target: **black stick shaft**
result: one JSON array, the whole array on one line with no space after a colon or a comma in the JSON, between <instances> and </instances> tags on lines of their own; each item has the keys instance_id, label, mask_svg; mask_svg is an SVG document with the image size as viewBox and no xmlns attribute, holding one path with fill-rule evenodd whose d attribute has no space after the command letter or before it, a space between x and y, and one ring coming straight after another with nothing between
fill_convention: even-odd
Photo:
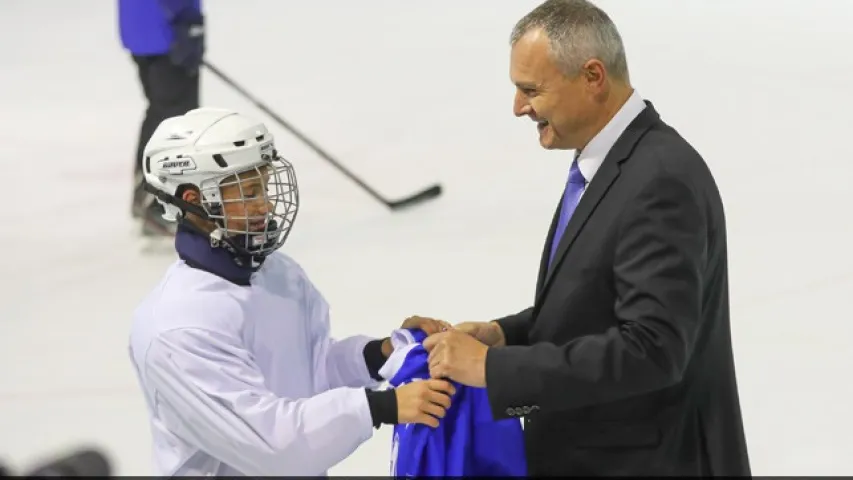
<instances>
[{"instance_id":1,"label":"black stick shaft","mask_svg":"<svg viewBox=\"0 0 853 480\"><path fill-rule=\"evenodd\" d=\"M258 108L287 130L310 148L322 158L331 164L339 171L363 189L375 199L391 209L396 210L415 205L440 196L442 192L441 185L436 184L414 194L396 201L392 201L384 197L355 174L348 169L340 162L288 122L243 88L217 67L206 61L203 65L223 81L245 97Z\"/></svg>"}]
</instances>

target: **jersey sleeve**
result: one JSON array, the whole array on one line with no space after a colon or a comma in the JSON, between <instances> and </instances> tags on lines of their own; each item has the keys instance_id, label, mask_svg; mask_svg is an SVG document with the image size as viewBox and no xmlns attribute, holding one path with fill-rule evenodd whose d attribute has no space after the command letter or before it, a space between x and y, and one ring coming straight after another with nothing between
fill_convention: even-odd
<instances>
[{"instance_id":1,"label":"jersey sleeve","mask_svg":"<svg viewBox=\"0 0 853 480\"><path fill-rule=\"evenodd\" d=\"M390 339L394 351L379 371L380 376L388 381L391 386L396 387L417 380L424 380L430 378L428 367L428 354L421 344L426 335L418 329L399 329L392 332Z\"/></svg>"},{"instance_id":2,"label":"jersey sleeve","mask_svg":"<svg viewBox=\"0 0 853 480\"><path fill-rule=\"evenodd\" d=\"M339 340L331 337L330 330L330 311L328 303L321 294L314 286L307 282L306 300L312 326L313 348L312 347L316 381L320 390L342 387L377 387L381 384L371 376L365 359L364 350L368 342L375 339L365 336L353 336Z\"/></svg>"},{"instance_id":3,"label":"jersey sleeve","mask_svg":"<svg viewBox=\"0 0 853 480\"><path fill-rule=\"evenodd\" d=\"M395 478L441 476L444 472L434 466L441 463L441 458L435 458L441 454L441 449L429 448L432 443L440 440L443 428L440 424L438 431L421 424L399 424L394 426L391 452L390 475ZM391 343L394 348L393 352L378 373L387 380L392 387L397 387L413 381L429 378L427 358L428 354L420 343L425 336L418 329L398 329L391 333Z\"/></svg>"},{"instance_id":4,"label":"jersey sleeve","mask_svg":"<svg viewBox=\"0 0 853 480\"><path fill-rule=\"evenodd\" d=\"M310 398L298 399L281 398L266 389L259 369L238 339L224 334L197 328L183 328L161 334L152 344L146 356L145 376L154 393L156 410L171 431L188 442L249 476L298 475L320 475L353 453L357 447L372 436L373 428L366 396L364 389L346 388L331 389Z\"/></svg>"}]
</instances>

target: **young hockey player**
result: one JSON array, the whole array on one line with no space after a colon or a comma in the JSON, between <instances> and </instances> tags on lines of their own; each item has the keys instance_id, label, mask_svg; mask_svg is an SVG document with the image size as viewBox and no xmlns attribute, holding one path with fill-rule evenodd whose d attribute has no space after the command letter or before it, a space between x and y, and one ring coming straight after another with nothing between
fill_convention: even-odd
<instances>
[{"instance_id":1,"label":"young hockey player","mask_svg":"<svg viewBox=\"0 0 853 480\"><path fill-rule=\"evenodd\" d=\"M151 417L156 475L171 476L284 476L323 475L368 439L380 424L417 423L435 427L449 406L454 387L444 380L417 381L392 390L371 390L380 384L379 370L392 351L390 340L358 336L337 340L330 337L329 306L299 264L279 250L291 230L300 201L293 166L278 154L267 127L233 111L205 108L162 121L145 148L142 167L148 191L163 205L167 219L178 222L175 244L179 258L134 313L129 349ZM412 319L402 326L434 333L448 325L432 320Z\"/></svg>"}]
</instances>

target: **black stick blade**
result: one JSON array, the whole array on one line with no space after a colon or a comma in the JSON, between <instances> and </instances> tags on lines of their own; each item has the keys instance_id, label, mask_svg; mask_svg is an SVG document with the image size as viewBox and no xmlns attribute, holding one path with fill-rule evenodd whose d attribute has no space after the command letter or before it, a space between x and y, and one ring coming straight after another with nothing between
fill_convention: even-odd
<instances>
[{"instance_id":1,"label":"black stick blade","mask_svg":"<svg viewBox=\"0 0 853 480\"><path fill-rule=\"evenodd\" d=\"M395 201L387 203L388 207L394 210L398 210L416 205L438 197L442 194L442 189L441 185L436 184L420 192L405 198Z\"/></svg>"}]
</instances>

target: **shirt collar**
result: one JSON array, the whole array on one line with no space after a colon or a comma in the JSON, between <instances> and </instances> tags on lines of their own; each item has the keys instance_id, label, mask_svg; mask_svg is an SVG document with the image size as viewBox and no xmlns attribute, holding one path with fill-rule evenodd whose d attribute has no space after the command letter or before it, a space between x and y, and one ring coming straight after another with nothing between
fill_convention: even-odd
<instances>
[{"instance_id":1,"label":"shirt collar","mask_svg":"<svg viewBox=\"0 0 853 480\"><path fill-rule=\"evenodd\" d=\"M645 109L646 105L639 93L635 90L626 102L608 123L587 145L582 151L576 152L578 167L586 180L589 183L603 162L608 153L633 120Z\"/></svg>"}]
</instances>

